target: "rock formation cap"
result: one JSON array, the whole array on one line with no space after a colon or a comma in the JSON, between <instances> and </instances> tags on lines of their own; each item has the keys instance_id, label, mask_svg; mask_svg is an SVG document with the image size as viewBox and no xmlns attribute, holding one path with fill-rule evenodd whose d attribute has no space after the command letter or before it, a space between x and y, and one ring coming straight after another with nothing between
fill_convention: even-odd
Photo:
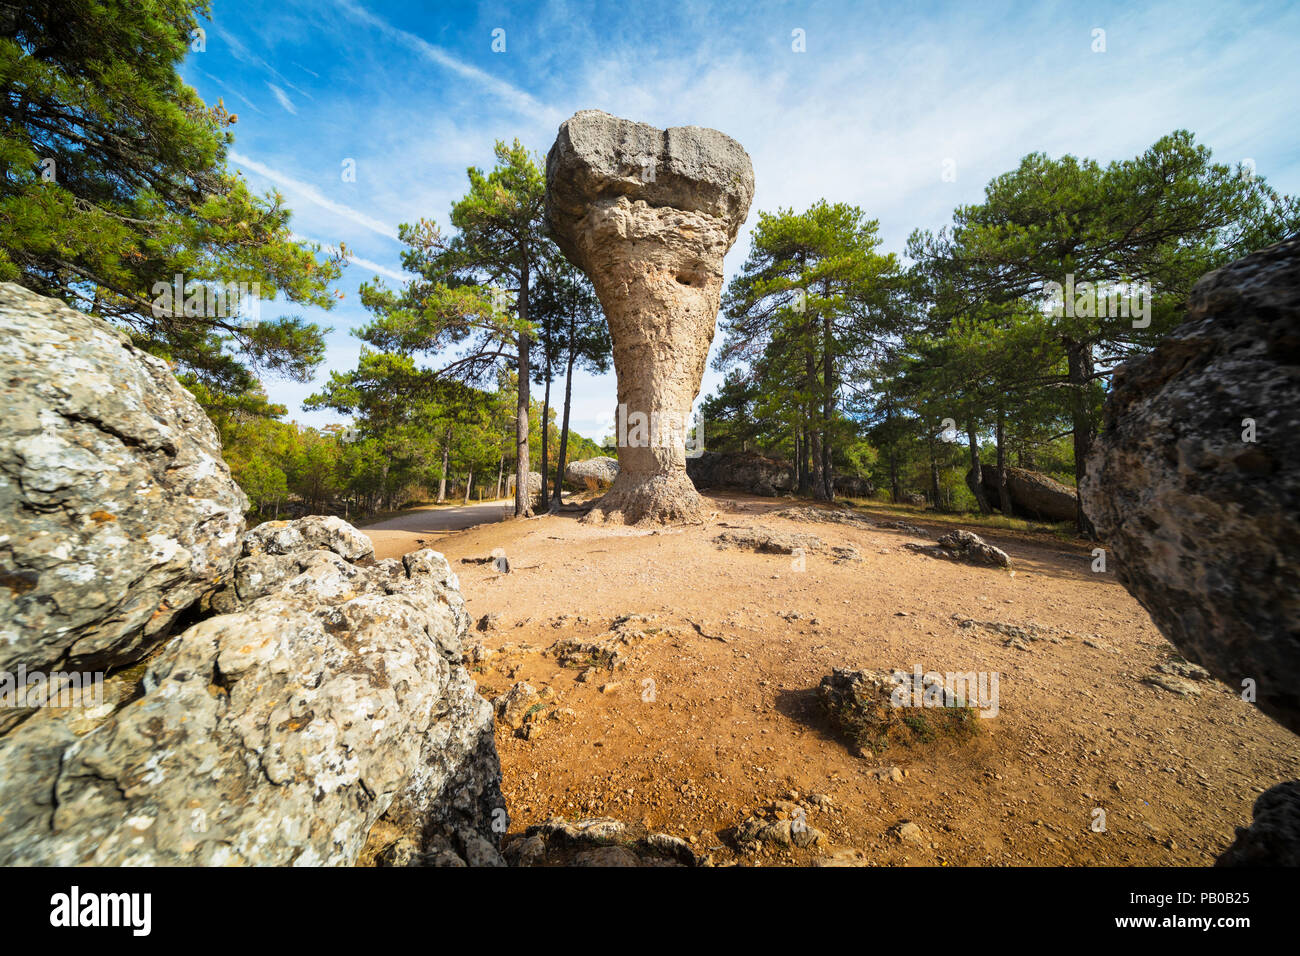
<instances>
[{"instance_id":1,"label":"rock formation cap","mask_svg":"<svg viewBox=\"0 0 1300 956\"><path fill-rule=\"evenodd\" d=\"M626 196L629 200L707 214L723 221L733 242L748 213L755 185L751 160L739 142L716 130L696 126L674 127L663 130L596 110L582 110L564 122L546 160L547 216L562 248L569 255L570 235L591 206L602 200Z\"/></svg>"}]
</instances>

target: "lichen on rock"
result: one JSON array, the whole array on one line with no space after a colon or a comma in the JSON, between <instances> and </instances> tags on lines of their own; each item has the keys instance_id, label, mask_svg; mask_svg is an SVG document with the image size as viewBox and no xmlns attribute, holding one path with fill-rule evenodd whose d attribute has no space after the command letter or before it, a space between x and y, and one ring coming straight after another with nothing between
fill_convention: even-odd
<instances>
[{"instance_id":1,"label":"lichen on rock","mask_svg":"<svg viewBox=\"0 0 1300 956\"><path fill-rule=\"evenodd\" d=\"M228 574L238 554L247 500L221 457L219 436L192 395L177 382L165 362L134 347L127 336L104 321L12 284L0 283L0 534L0 672L59 668L101 670L129 663L166 638L179 617Z\"/></svg>"},{"instance_id":2,"label":"lichen on rock","mask_svg":"<svg viewBox=\"0 0 1300 956\"><path fill-rule=\"evenodd\" d=\"M421 863L434 848L449 846L487 863L505 824L491 710L460 663L460 640L469 625L456 578L443 556L427 549L362 567L341 556L362 537L343 522L307 518L245 537L246 561L266 558L279 565L229 598L231 611L202 620L168 643L144 673L137 697L83 737L70 732L61 716L39 714L0 741L0 802L22 807L21 825L0 833L0 860L8 864L249 864L345 865L357 862L377 821L390 843L409 837ZM273 555L256 553L269 534L279 542Z\"/></svg>"}]
</instances>

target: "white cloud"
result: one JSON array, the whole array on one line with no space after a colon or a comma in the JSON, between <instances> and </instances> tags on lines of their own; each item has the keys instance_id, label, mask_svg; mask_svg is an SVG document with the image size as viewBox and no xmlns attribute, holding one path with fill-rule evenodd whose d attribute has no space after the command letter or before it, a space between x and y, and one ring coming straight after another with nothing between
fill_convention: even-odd
<instances>
[{"instance_id":1,"label":"white cloud","mask_svg":"<svg viewBox=\"0 0 1300 956\"><path fill-rule=\"evenodd\" d=\"M297 110L289 96L279 87L268 82L267 85L274 95L283 109L296 116Z\"/></svg>"},{"instance_id":2,"label":"white cloud","mask_svg":"<svg viewBox=\"0 0 1300 956\"><path fill-rule=\"evenodd\" d=\"M789 23L763 23L764 7L749 15L696 6L692 16L625 32L559 0L535 22L547 23L544 48L533 54L512 36L512 56L524 57L532 94L389 22L352 0L337 0L349 32L364 24L369 47L383 45L382 70L365 72L366 81L317 95L351 117L347 151L365 171L365 212L333 202L308 186L248 161L244 164L335 216L391 239L396 232L382 222L434 217L445 225L449 205L465 191L464 166L490 166L492 140L518 137L534 150L548 150L559 121L579 109L594 107L660 126L696 124L720 129L743 144L753 161L757 189L748 224L779 206L805 207L820 198L853 203L880 221L885 250L901 252L911 230L943 226L957 205L980 201L985 184L1031 151L1088 156L1103 161L1132 156L1175 128L1189 128L1226 163L1251 155L1279 190L1300 190L1300 158L1285 138L1287 111L1277 92L1300 81L1289 43L1300 27L1300 12L1204 7L1188 17L1170 5L1110 10L1098 24L1060 8L1019 9L1015 18L991 19L985 10L948 7L939 15L868 16L843 9L807 12L808 53L795 55L789 48ZM575 379L573 421L578 431L596 439L615 402L613 373ZM728 280L738 272L750 244L746 228L725 261ZM387 250L378 242L357 265L380 272ZM1106 27L1109 53L1090 53L1090 28ZM454 77L468 81L475 94L463 102L444 89ZM327 236L332 224L317 219L304 229ZM940 178L947 158L955 161L956 182ZM716 387L722 376L709 368L703 392Z\"/></svg>"},{"instance_id":3,"label":"white cloud","mask_svg":"<svg viewBox=\"0 0 1300 956\"><path fill-rule=\"evenodd\" d=\"M382 264L354 254L349 253L344 257L351 263L400 283L404 283L414 278L413 274L391 268ZM312 243L319 245L323 251L332 256L337 254L338 248L325 242L296 234L290 236L294 241Z\"/></svg>"},{"instance_id":4,"label":"white cloud","mask_svg":"<svg viewBox=\"0 0 1300 956\"><path fill-rule=\"evenodd\" d=\"M532 95L489 73L463 61L412 33L394 26L353 0L337 0L339 6L349 14L381 32L387 37L407 47L429 61L478 85L517 112L526 115L552 117L557 124L562 117L552 109L537 101Z\"/></svg>"},{"instance_id":5,"label":"white cloud","mask_svg":"<svg viewBox=\"0 0 1300 956\"><path fill-rule=\"evenodd\" d=\"M229 155L230 160L272 181L275 185L312 203L348 221L391 239L398 240L398 234L395 228L360 211L331 199L323 194L315 187L269 167L237 152L232 151Z\"/></svg>"}]
</instances>

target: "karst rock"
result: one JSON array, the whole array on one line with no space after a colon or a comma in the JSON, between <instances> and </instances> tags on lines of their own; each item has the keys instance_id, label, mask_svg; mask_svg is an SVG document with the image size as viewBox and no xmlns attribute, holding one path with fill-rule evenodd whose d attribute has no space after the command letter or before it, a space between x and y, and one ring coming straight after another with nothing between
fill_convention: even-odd
<instances>
[{"instance_id":1,"label":"karst rock","mask_svg":"<svg viewBox=\"0 0 1300 956\"><path fill-rule=\"evenodd\" d=\"M1238 692L1252 691L1261 710L1300 733L1300 441L1300 240L1290 240L1260 251L1204 276L1191 292L1187 321L1170 333L1150 354L1121 366L1115 374L1100 433L1080 489L1083 506L1109 551L1109 564L1171 642Z\"/></svg>"},{"instance_id":2,"label":"karst rock","mask_svg":"<svg viewBox=\"0 0 1300 956\"><path fill-rule=\"evenodd\" d=\"M587 109L564 122L546 160L546 214L561 251L590 276L609 322L618 384L617 434L619 471L612 487L583 520L625 522L692 520L701 513L701 499L685 472L685 440L691 406L697 395L714 330L723 280L723 261L748 213L755 185L750 159L739 143L715 130L697 127L658 128Z\"/></svg>"},{"instance_id":3,"label":"karst rock","mask_svg":"<svg viewBox=\"0 0 1300 956\"><path fill-rule=\"evenodd\" d=\"M134 347L126 335L102 320L13 284L0 283L0 552L0 672L101 669L130 663L168 635L176 619L228 574L239 553L247 501L221 457L219 436L191 394L177 382L166 363Z\"/></svg>"},{"instance_id":4,"label":"karst rock","mask_svg":"<svg viewBox=\"0 0 1300 956\"><path fill-rule=\"evenodd\" d=\"M426 549L376 563L365 537L339 519L312 517L260 526L245 536L233 577L210 602L216 611L171 640L140 672L110 678L100 708L42 708L0 740L0 802L6 817L0 832L0 865L345 865L372 863L502 865L497 846L506 822L491 710L461 662L461 641L469 622L456 577L442 554Z\"/></svg>"}]
</instances>

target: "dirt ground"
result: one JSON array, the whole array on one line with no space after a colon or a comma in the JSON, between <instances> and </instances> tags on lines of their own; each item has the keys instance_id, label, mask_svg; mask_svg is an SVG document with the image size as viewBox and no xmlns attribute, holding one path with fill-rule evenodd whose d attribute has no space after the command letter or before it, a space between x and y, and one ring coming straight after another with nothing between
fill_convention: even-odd
<instances>
[{"instance_id":1,"label":"dirt ground","mask_svg":"<svg viewBox=\"0 0 1300 956\"><path fill-rule=\"evenodd\" d=\"M464 505L431 505L413 508L391 518L358 526L370 537L379 557L396 557L409 551L423 547L438 548L440 539L448 534L479 525L499 521L513 514L513 501L494 500Z\"/></svg>"},{"instance_id":2,"label":"dirt ground","mask_svg":"<svg viewBox=\"0 0 1300 956\"><path fill-rule=\"evenodd\" d=\"M547 819L607 816L681 836L719 864L802 865L832 854L869 865L1206 865L1226 848L1262 790L1299 774L1297 739L1217 681L1199 682L1200 696L1184 696L1143 682L1176 653L1112 573L1092 572L1091 544L1033 532L973 530L1011 555L1014 572L951 562L907 549L953 528L915 515L921 534L874 526L897 515L855 507L868 521L848 524L788 520L767 515L797 503L731 495L711 498L717 512L706 524L657 530L588 527L570 513L482 526L427 542L450 558L474 620L497 614L489 628L470 637L497 653L472 666L482 693L491 700L522 680L549 697L529 740L498 724L497 735L512 833ZM818 706L816 687L834 667L914 670L999 674L998 713L969 741L939 740L862 756L832 733ZM544 651L563 637L595 638L627 614L655 615L657 632L629 648L627 666L586 679ZM797 801L827 841L818 848L737 849L733 829L753 812L778 800ZM725 529L752 528L817 535L827 546L798 557L720 549L712 540ZM1027 643L985 626L962 627L956 618L1039 628ZM486 557L504 550L511 572L460 560ZM387 537L381 557L420 547L411 539ZM831 547L855 546L862 560L834 563ZM905 842L896 829L909 820L921 829Z\"/></svg>"}]
</instances>

